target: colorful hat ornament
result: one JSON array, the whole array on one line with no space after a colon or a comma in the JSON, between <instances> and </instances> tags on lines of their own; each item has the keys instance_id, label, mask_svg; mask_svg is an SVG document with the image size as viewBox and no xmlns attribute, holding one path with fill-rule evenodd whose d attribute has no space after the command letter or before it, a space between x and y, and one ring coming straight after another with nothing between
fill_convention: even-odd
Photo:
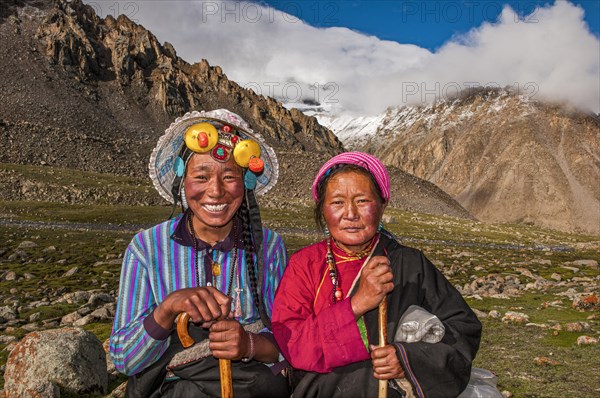
<instances>
[{"instance_id":1,"label":"colorful hat ornament","mask_svg":"<svg viewBox=\"0 0 600 398\"><path fill-rule=\"evenodd\" d=\"M193 153L209 153L216 161L227 162L232 155L238 165L249 170L244 172L245 185L247 189L254 189L257 195L262 195L272 188L276 184L278 177L278 162L274 151L264 140L260 134L255 133L239 115L224 109L214 111L190 112L181 117L176 119L160 138L150 157L149 168L149 173L155 187L161 196L170 202L174 203L174 183L178 185L177 190L181 192L180 182L185 173L185 167ZM181 199L185 199L182 193Z\"/></svg>"}]
</instances>

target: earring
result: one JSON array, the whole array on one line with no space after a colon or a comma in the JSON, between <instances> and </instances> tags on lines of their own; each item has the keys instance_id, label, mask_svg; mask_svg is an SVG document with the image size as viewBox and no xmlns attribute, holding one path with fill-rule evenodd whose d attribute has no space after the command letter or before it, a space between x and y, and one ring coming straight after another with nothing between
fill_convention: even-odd
<instances>
[{"instance_id":1,"label":"earring","mask_svg":"<svg viewBox=\"0 0 600 398\"><path fill-rule=\"evenodd\" d=\"M328 225L325 225L323 231L326 238L328 238L330 236L330 232L327 226Z\"/></svg>"},{"instance_id":2,"label":"earring","mask_svg":"<svg viewBox=\"0 0 600 398\"><path fill-rule=\"evenodd\" d=\"M382 219L379 223L378 227L377 232L381 232L384 228L384 223Z\"/></svg>"}]
</instances>

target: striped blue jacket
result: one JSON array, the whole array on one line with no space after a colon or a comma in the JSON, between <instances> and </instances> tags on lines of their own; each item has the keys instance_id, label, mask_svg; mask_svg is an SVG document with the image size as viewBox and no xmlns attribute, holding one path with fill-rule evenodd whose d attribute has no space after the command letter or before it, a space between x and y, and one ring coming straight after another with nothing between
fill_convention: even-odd
<instances>
[{"instance_id":1,"label":"striped blue jacket","mask_svg":"<svg viewBox=\"0 0 600 398\"><path fill-rule=\"evenodd\" d=\"M237 250L221 251L216 249L208 252L204 249L199 252L198 269L196 269L193 246L179 244L172 237L179 223L183 219L181 215L135 235L126 250L121 273L118 302L110 342L109 353L113 362L119 371L128 375L136 374L160 358L169 345L170 337L165 340L157 340L150 336L144 326L144 320L168 294L180 289L198 286L198 280L202 286L206 278L205 264L210 258L221 266L221 274L214 277L214 286L223 292L227 292L234 255L237 251L237 264L231 289L232 301L232 315L243 324L253 323L261 318L254 302L246 270L246 256L242 246ZM275 293L283 274L287 261L286 247L281 237L269 229L263 228L263 244L264 268L262 293L268 315L270 316Z\"/></svg>"}]
</instances>

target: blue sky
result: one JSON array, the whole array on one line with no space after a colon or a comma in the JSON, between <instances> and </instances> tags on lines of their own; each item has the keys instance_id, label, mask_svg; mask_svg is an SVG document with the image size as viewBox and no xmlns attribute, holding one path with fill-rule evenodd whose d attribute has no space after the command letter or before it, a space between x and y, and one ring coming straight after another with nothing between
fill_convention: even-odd
<instances>
[{"instance_id":1,"label":"blue sky","mask_svg":"<svg viewBox=\"0 0 600 398\"><path fill-rule=\"evenodd\" d=\"M315 27L325 27L342 26L386 40L391 40L405 44L414 44L435 51L454 36L463 34L485 22L496 22L504 6L509 5L515 12L523 17L522 23L538 23L536 7L552 4L554 1L542 0L499 1L491 0L445 0L441 1L429 0L260 0L256 3L264 4L286 13L290 14ZM591 32L598 36L600 29L600 0L581 0L570 2L585 9L585 20Z\"/></svg>"},{"instance_id":2,"label":"blue sky","mask_svg":"<svg viewBox=\"0 0 600 398\"><path fill-rule=\"evenodd\" d=\"M302 108L304 103L317 102L333 113L347 113L360 116L379 114L390 106L432 102L474 87L511 87L518 93L541 99L565 101L587 110L600 112L600 40L599 35L600 1L505 1L459 0L438 1L388 0L354 1L318 0L147 0L136 2L128 0L85 0L100 16L123 14L150 30L160 41L172 43L179 56L191 64L206 58L210 65L218 65L231 80L260 94L276 98L288 106Z\"/></svg>"}]
</instances>

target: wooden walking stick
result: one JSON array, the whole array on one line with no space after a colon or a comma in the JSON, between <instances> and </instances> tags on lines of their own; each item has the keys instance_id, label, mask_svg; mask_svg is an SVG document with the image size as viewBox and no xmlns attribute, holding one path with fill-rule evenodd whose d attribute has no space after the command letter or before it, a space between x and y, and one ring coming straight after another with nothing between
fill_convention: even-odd
<instances>
[{"instance_id":1,"label":"wooden walking stick","mask_svg":"<svg viewBox=\"0 0 600 398\"><path fill-rule=\"evenodd\" d=\"M231 365L231 361L228 359L219 359L219 364L221 387L221 398L233 398L232 374ZM183 312L178 316L177 323L177 334L184 348L187 348L191 346L195 343L194 339L188 334L188 326L190 318L189 314Z\"/></svg>"},{"instance_id":2,"label":"wooden walking stick","mask_svg":"<svg viewBox=\"0 0 600 398\"><path fill-rule=\"evenodd\" d=\"M387 301L385 295L383 301L379 305L378 311L379 319L379 347L385 346L387 341ZM387 380L379 380L379 387L378 389L379 393L378 398L387 398L388 382Z\"/></svg>"}]
</instances>

